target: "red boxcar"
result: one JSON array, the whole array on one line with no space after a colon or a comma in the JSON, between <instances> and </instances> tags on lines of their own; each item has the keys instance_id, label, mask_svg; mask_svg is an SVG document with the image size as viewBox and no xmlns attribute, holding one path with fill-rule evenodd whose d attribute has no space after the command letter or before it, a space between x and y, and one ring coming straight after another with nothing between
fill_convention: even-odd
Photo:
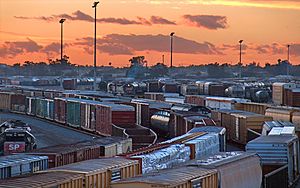
<instances>
[{"instance_id":1,"label":"red boxcar","mask_svg":"<svg viewBox=\"0 0 300 188\"><path fill-rule=\"evenodd\" d=\"M54 118L56 122L57 120L57 122L65 124L66 122L66 99L62 98L55 98L54 103L55 112L54 113Z\"/></svg>"}]
</instances>

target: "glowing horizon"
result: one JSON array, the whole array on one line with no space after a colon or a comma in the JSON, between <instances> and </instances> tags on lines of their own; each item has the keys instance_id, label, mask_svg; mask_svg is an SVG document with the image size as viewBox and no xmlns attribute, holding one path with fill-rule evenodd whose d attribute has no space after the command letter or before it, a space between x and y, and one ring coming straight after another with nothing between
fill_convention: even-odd
<instances>
[{"instance_id":1,"label":"glowing horizon","mask_svg":"<svg viewBox=\"0 0 300 188\"><path fill-rule=\"evenodd\" d=\"M168 36L170 32L175 32L173 62L175 66L193 64L197 65L217 62L235 64L239 61L238 41L243 38L244 42L243 49L243 64L248 64L254 61L263 65L267 63L273 64L277 63L277 59L287 59L287 44L291 44L291 64L300 65L300 23L296 21L300 14L300 3L295 1L284 1L232 0L228 1L216 0L208 0L204 1L198 0L159 1L151 0L114 0L110 1L101 1L97 9L97 36L98 40L97 53L97 66L106 65L111 61L113 66L128 66L130 57L144 55L150 66L161 61L163 54L165 58L165 63L169 65L169 40ZM49 58L57 60L60 56L60 29L59 18L66 18L64 25L64 54L70 57L71 63L85 65L93 65L93 57L93 16L92 1L86 2L75 0L70 4L68 0L56 1L45 0L37 2L33 0L20 1L12 0L1 0L0 5L0 63L12 64L17 63L22 63L27 60L37 62L42 61L47 62Z\"/></svg>"}]
</instances>

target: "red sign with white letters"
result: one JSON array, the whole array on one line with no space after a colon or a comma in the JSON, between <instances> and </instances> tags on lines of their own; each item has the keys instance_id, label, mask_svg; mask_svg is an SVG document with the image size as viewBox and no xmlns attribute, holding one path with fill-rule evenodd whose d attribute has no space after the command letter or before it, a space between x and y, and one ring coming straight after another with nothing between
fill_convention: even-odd
<instances>
[{"instance_id":1,"label":"red sign with white letters","mask_svg":"<svg viewBox=\"0 0 300 188\"><path fill-rule=\"evenodd\" d=\"M4 153L5 155L13 153L18 153L25 152L25 142L5 142L4 145Z\"/></svg>"}]
</instances>

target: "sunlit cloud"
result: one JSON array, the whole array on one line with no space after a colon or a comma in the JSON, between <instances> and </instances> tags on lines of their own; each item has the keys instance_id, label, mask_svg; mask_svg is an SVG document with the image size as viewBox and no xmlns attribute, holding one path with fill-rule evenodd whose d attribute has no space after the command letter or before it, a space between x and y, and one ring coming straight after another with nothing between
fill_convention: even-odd
<instances>
[{"instance_id":1,"label":"sunlit cloud","mask_svg":"<svg viewBox=\"0 0 300 188\"><path fill-rule=\"evenodd\" d=\"M33 40L29 38L25 39L27 40L17 41L12 41L14 42L7 41L0 45L0 57L3 58L13 58L19 55L33 53L43 53L49 55L47 56L57 54L60 52L60 44L55 42L43 46L39 44ZM63 45L66 47L69 45L67 44Z\"/></svg>"},{"instance_id":2,"label":"sunlit cloud","mask_svg":"<svg viewBox=\"0 0 300 188\"><path fill-rule=\"evenodd\" d=\"M178 0L180 1L176 1L176 5L217 5L232 6L249 7L268 8L289 9L300 9L300 4L299 0ZM135 2L143 3L156 4L156 5L167 4L171 5L174 4L174 1L166 0L135 0Z\"/></svg>"},{"instance_id":3,"label":"sunlit cloud","mask_svg":"<svg viewBox=\"0 0 300 188\"><path fill-rule=\"evenodd\" d=\"M227 26L227 18L224 16L205 15L204 15L184 15L183 17L187 22L189 24L193 25L197 27L202 27L208 29L214 30L219 29L225 29Z\"/></svg>"},{"instance_id":4,"label":"sunlit cloud","mask_svg":"<svg viewBox=\"0 0 300 188\"><path fill-rule=\"evenodd\" d=\"M115 18L111 17L105 18L101 18L97 19L97 22L100 23L121 24L119 25L148 25L148 26L153 24L170 25L176 25L176 23L165 18L157 16L151 16L149 20L145 18L141 17L137 17L137 19L136 20L132 20L125 18ZM19 16L15 16L13 17L17 19L28 20L40 20L48 22L52 22L57 21L62 18L73 21L77 21L94 22L94 18L91 16L79 10L78 10L70 14L61 14L49 16L39 16L33 17Z\"/></svg>"},{"instance_id":5,"label":"sunlit cloud","mask_svg":"<svg viewBox=\"0 0 300 188\"><path fill-rule=\"evenodd\" d=\"M97 41L98 50L107 53L111 55L131 55L137 52L143 51L169 52L169 35L134 35L110 34L98 39ZM176 36L174 38L174 53L193 54L219 55L223 55L223 53L213 44L209 42L202 42L202 43ZM92 45L93 39L90 37L85 37L76 41L73 45L83 46L86 52L91 52Z\"/></svg>"}]
</instances>

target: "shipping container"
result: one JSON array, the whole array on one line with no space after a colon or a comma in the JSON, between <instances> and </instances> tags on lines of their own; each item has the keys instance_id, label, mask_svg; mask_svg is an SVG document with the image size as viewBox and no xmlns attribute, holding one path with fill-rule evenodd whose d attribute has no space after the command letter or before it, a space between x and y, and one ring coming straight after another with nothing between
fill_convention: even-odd
<instances>
[{"instance_id":1,"label":"shipping container","mask_svg":"<svg viewBox=\"0 0 300 188\"><path fill-rule=\"evenodd\" d=\"M25 109L26 103L26 97L25 95L12 93L6 92L1 92L0 95L0 110L7 111L12 111L25 113L26 111L26 107Z\"/></svg>"},{"instance_id":2,"label":"shipping container","mask_svg":"<svg viewBox=\"0 0 300 188\"><path fill-rule=\"evenodd\" d=\"M205 81L196 81L196 85L198 86L199 92L200 95L204 95L204 87Z\"/></svg>"},{"instance_id":3,"label":"shipping container","mask_svg":"<svg viewBox=\"0 0 300 188\"><path fill-rule=\"evenodd\" d=\"M286 89L284 90L286 98L285 96L285 98L284 105L296 107L300 107L300 88L296 88L292 89Z\"/></svg>"},{"instance_id":4,"label":"shipping container","mask_svg":"<svg viewBox=\"0 0 300 188\"><path fill-rule=\"evenodd\" d=\"M147 127L151 126L150 125L150 105L146 103L140 102L131 102L135 105L136 115L136 124L139 125Z\"/></svg>"},{"instance_id":5,"label":"shipping container","mask_svg":"<svg viewBox=\"0 0 300 188\"><path fill-rule=\"evenodd\" d=\"M67 108L67 114L70 119L76 126L88 131L99 133L99 134L109 136L112 134L112 114L111 109L116 109L111 107L111 105L117 106L116 105L112 103L102 102L90 100L74 98L68 98L66 99L70 105L70 110L69 112Z\"/></svg>"},{"instance_id":6,"label":"shipping container","mask_svg":"<svg viewBox=\"0 0 300 188\"><path fill-rule=\"evenodd\" d=\"M164 85L162 87L162 91L165 93L179 93L179 85L176 83L164 83Z\"/></svg>"},{"instance_id":7,"label":"shipping container","mask_svg":"<svg viewBox=\"0 0 300 188\"><path fill-rule=\"evenodd\" d=\"M77 79L64 79L63 82L63 88L66 90L75 90L77 86Z\"/></svg>"},{"instance_id":8,"label":"shipping container","mask_svg":"<svg viewBox=\"0 0 300 188\"><path fill-rule=\"evenodd\" d=\"M271 107L267 109L265 115L268 116L273 117L273 120L283 121L292 122L292 116L293 112L295 112L296 111L292 108L276 107Z\"/></svg>"},{"instance_id":9,"label":"shipping container","mask_svg":"<svg viewBox=\"0 0 300 188\"><path fill-rule=\"evenodd\" d=\"M273 130L274 132L273 128L279 128L290 127L294 128L294 124L290 123L292 122L280 121L266 121L263 126L263 128L261 134L262 135L267 136L265 135L269 135L269 133ZM277 133L279 134L277 135L280 135L281 131Z\"/></svg>"},{"instance_id":10,"label":"shipping container","mask_svg":"<svg viewBox=\"0 0 300 188\"><path fill-rule=\"evenodd\" d=\"M40 187L47 188L67 188L65 187L72 188L83 188L84 186L83 175L79 173L69 172L40 172L42 173L38 173L28 176L24 176L0 181L0 188L42 188Z\"/></svg>"},{"instance_id":11,"label":"shipping container","mask_svg":"<svg viewBox=\"0 0 300 188\"><path fill-rule=\"evenodd\" d=\"M246 102L250 102L250 100L246 99L236 98L218 97L206 97L205 102L206 107L208 107L212 109L234 109L234 105L237 103Z\"/></svg>"},{"instance_id":12,"label":"shipping container","mask_svg":"<svg viewBox=\"0 0 300 188\"><path fill-rule=\"evenodd\" d=\"M49 168L60 166L77 162L92 159L99 158L100 156L105 157L110 157L121 154L129 152L132 150L132 141L130 138L108 137L103 137L105 138L100 138L89 141L77 142L79 143L61 145L42 148L33 151L29 154L43 156L48 156L49 160Z\"/></svg>"},{"instance_id":13,"label":"shipping container","mask_svg":"<svg viewBox=\"0 0 300 188\"><path fill-rule=\"evenodd\" d=\"M10 111L11 109L11 95L14 93L1 92L0 95L0 110L5 111Z\"/></svg>"},{"instance_id":14,"label":"shipping container","mask_svg":"<svg viewBox=\"0 0 300 188\"><path fill-rule=\"evenodd\" d=\"M54 109L55 107L54 117L55 121L59 122L60 123L65 124L66 122L66 99L62 98L55 98L54 101Z\"/></svg>"},{"instance_id":15,"label":"shipping container","mask_svg":"<svg viewBox=\"0 0 300 188\"><path fill-rule=\"evenodd\" d=\"M163 169L169 168L173 168L178 165L186 162L190 160L191 151L189 146L185 146L184 144L177 144L169 145L167 144L166 146L162 145L161 148L159 147L152 151L147 149L146 151L136 152L135 155L131 156L130 159L134 160L138 160L140 165L141 165L141 170L143 174L157 171Z\"/></svg>"},{"instance_id":16,"label":"shipping container","mask_svg":"<svg viewBox=\"0 0 300 188\"><path fill-rule=\"evenodd\" d=\"M208 95L213 96L217 96L224 97L225 95L225 90L227 87L226 85L222 84L210 84L209 87Z\"/></svg>"},{"instance_id":17,"label":"shipping container","mask_svg":"<svg viewBox=\"0 0 300 188\"><path fill-rule=\"evenodd\" d=\"M300 132L300 112L294 112L292 116L292 122L295 126L297 132Z\"/></svg>"},{"instance_id":18,"label":"shipping container","mask_svg":"<svg viewBox=\"0 0 300 188\"><path fill-rule=\"evenodd\" d=\"M181 85L181 95L198 95L199 93L199 89L197 85L193 84L185 84Z\"/></svg>"},{"instance_id":19,"label":"shipping container","mask_svg":"<svg viewBox=\"0 0 300 188\"><path fill-rule=\"evenodd\" d=\"M36 98L34 97L26 97L26 103L27 113L28 115L32 115L35 116L36 114Z\"/></svg>"},{"instance_id":20,"label":"shipping container","mask_svg":"<svg viewBox=\"0 0 300 188\"><path fill-rule=\"evenodd\" d=\"M147 91L150 92L157 92L161 91L161 87L160 89L158 81L154 81L156 82L147 82Z\"/></svg>"},{"instance_id":21,"label":"shipping container","mask_svg":"<svg viewBox=\"0 0 300 188\"><path fill-rule=\"evenodd\" d=\"M265 121L273 121L272 117L270 117L262 115L249 112L235 112L230 114L231 118L231 122L229 128L226 130L229 131L229 139L232 140L237 143L244 145L249 141L248 136L248 129L250 129L260 133L262 130L263 125Z\"/></svg>"},{"instance_id":22,"label":"shipping container","mask_svg":"<svg viewBox=\"0 0 300 188\"><path fill-rule=\"evenodd\" d=\"M66 112L66 122L69 126L76 127L80 127L80 122L81 124L80 117L80 103L78 101L70 99L67 99Z\"/></svg>"},{"instance_id":23,"label":"shipping container","mask_svg":"<svg viewBox=\"0 0 300 188\"><path fill-rule=\"evenodd\" d=\"M55 168L48 170L48 172L72 172L82 174L85 176L83 178L85 183L83 187L103 188L110 187L111 183L122 179L134 177L141 174L139 164L137 160L131 160L120 157L116 157L112 158L103 158L90 160Z\"/></svg>"},{"instance_id":24,"label":"shipping container","mask_svg":"<svg viewBox=\"0 0 300 188\"><path fill-rule=\"evenodd\" d=\"M220 152L220 150L219 135L216 133L208 133L191 140L184 143L185 145L190 147L190 151L191 155L190 154L190 159L200 159L200 158L208 156L213 155L218 152Z\"/></svg>"},{"instance_id":25,"label":"shipping container","mask_svg":"<svg viewBox=\"0 0 300 188\"><path fill-rule=\"evenodd\" d=\"M205 100L206 96L204 95L186 95L185 97L185 101L183 102L190 104L192 104L200 106L205 106Z\"/></svg>"},{"instance_id":26,"label":"shipping container","mask_svg":"<svg viewBox=\"0 0 300 188\"><path fill-rule=\"evenodd\" d=\"M17 112L26 113L26 96L21 94L12 94L11 97L11 111Z\"/></svg>"},{"instance_id":27,"label":"shipping container","mask_svg":"<svg viewBox=\"0 0 300 188\"><path fill-rule=\"evenodd\" d=\"M262 136L255 139L249 142L246 146L246 151L255 152L260 156L262 165L288 165L288 179L290 187L299 177L299 170L300 166L299 161L300 161L299 148L299 140L297 136L285 136L279 135L281 136Z\"/></svg>"},{"instance_id":28,"label":"shipping container","mask_svg":"<svg viewBox=\"0 0 300 188\"><path fill-rule=\"evenodd\" d=\"M270 166L268 165L264 165L263 168L263 172L266 168L272 170L264 174L263 180L263 184L262 188L275 188L273 187L287 188L289 187L288 176L288 165L283 165L285 166L279 165L274 165Z\"/></svg>"},{"instance_id":29,"label":"shipping container","mask_svg":"<svg viewBox=\"0 0 300 188\"><path fill-rule=\"evenodd\" d=\"M144 94L144 98L147 99L153 100L164 101L164 94L162 93L149 92L145 92Z\"/></svg>"},{"instance_id":30,"label":"shipping container","mask_svg":"<svg viewBox=\"0 0 300 188\"><path fill-rule=\"evenodd\" d=\"M207 132L205 133L217 133L219 136L219 144L220 152L225 152L226 150L226 129L222 127L210 126L202 126L204 127L199 127L191 129L188 133Z\"/></svg>"},{"instance_id":31,"label":"shipping container","mask_svg":"<svg viewBox=\"0 0 300 188\"><path fill-rule=\"evenodd\" d=\"M17 155L12 155L4 156L0 157L0 179L5 179L22 175L31 174L35 172L44 170L48 169L48 157L46 156L38 156L22 154L15 154Z\"/></svg>"},{"instance_id":32,"label":"shipping container","mask_svg":"<svg viewBox=\"0 0 300 188\"><path fill-rule=\"evenodd\" d=\"M218 175L216 170L204 169L196 167L178 167L180 168L169 169L160 171L155 173L147 174L140 176L126 179L114 182L111 185L112 188L122 188L129 187L134 188L143 187L147 188L154 187L163 187L176 188L180 187L193 188L199 187L204 188L218 188Z\"/></svg>"},{"instance_id":33,"label":"shipping container","mask_svg":"<svg viewBox=\"0 0 300 188\"><path fill-rule=\"evenodd\" d=\"M248 102L246 103L236 103L235 102L234 109L239 110L241 110L255 113L265 115L267 108L269 107L268 104L262 103L258 103Z\"/></svg>"},{"instance_id":34,"label":"shipping container","mask_svg":"<svg viewBox=\"0 0 300 188\"><path fill-rule=\"evenodd\" d=\"M205 82L203 86L204 92L203 94L205 95L209 95L209 91L211 90L209 90L211 85L215 83L211 82Z\"/></svg>"},{"instance_id":35,"label":"shipping container","mask_svg":"<svg viewBox=\"0 0 300 188\"><path fill-rule=\"evenodd\" d=\"M170 118L168 124L167 134L168 134L170 138L182 135L188 132L188 131L196 126L196 124L191 125L193 126L187 126L189 125L188 123L189 119L188 118L192 116L194 117L198 117L196 121L199 122L199 121L203 122L203 118L204 119L208 117L201 116L201 114L200 113L190 112L181 112L177 111L179 112L171 112L170 114ZM199 120L199 115L200 117L202 120ZM204 127L204 124L203 125Z\"/></svg>"},{"instance_id":36,"label":"shipping container","mask_svg":"<svg viewBox=\"0 0 300 188\"><path fill-rule=\"evenodd\" d=\"M212 120L216 123L217 126L220 126L226 128L226 137L228 141L231 137L230 138L231 117L231 113L239 112L241 113L245 111L237 110L221 109L219 110L214 110L211 112L211 116Z\"/></svg>"},{"instance_id":37,"label":"shipping container","mask_svg":"<svg viewBox=\"0 0 300 188\"><path fill-rule=\"evenodd\" d=\"M291 89L296 87L296 84L292 83L273 83L272 88L272 99L275 104L279 105L283 105L285 100L284 95L285 97L284 90L287 89Z\"/></svg>"},{"instance_id":38,"label":"shipping container","mask_svg":"<svg viewBox=\"0 0 300 188\"><path fill-rule=\"evenodd\" d=\"M243 152L223 152L203 158L200 160L195 160L191 161L188 165L189 166L208 169L214 169L218 171L219 188L257 188L261 187L262 179L262 170L260 164L260 159L257 155L253 153Z\"/></svg>"}]
</instances>

